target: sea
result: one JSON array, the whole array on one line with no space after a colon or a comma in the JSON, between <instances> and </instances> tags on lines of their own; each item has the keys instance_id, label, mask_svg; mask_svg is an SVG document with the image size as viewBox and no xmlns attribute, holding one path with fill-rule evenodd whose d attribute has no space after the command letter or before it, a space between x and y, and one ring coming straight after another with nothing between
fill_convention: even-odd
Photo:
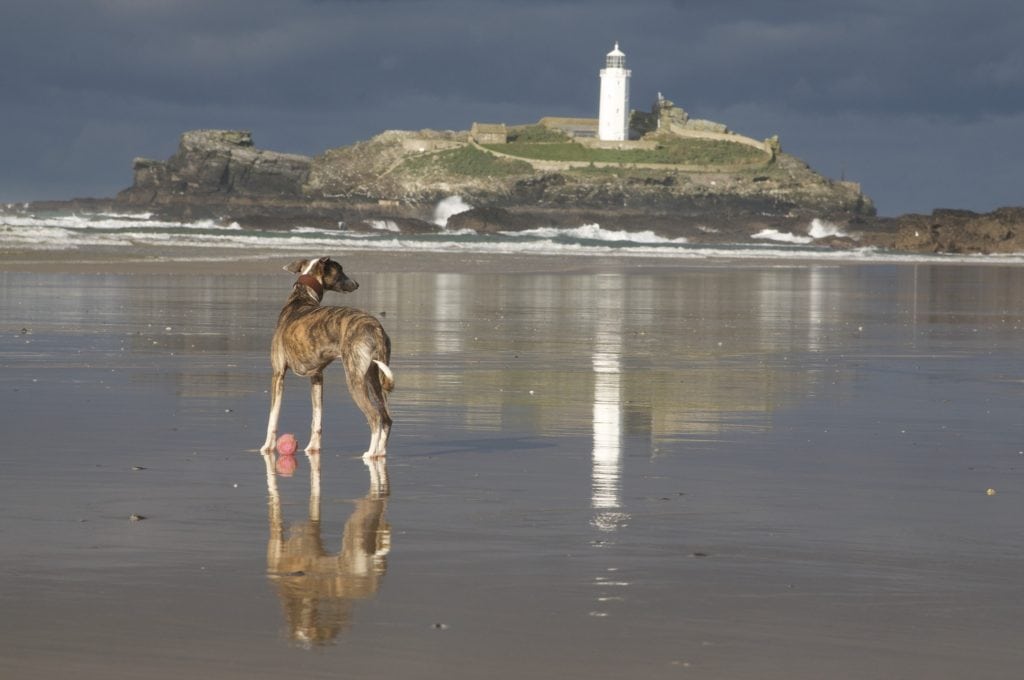
<instances>
[{"instance_id":1,"label":"sea","mask_svg":"<svg viewBox=\"0 0 1024 680\"><path fill-rule=\"evenodd\" d=\"M526 255L643 257L673 260L710 259L751 259L824 260L866 262L957 262L1015 264L1024 263L1024 253L1004 255L946 255L899 253L866 246L839 250L813 243L819 237L846 236L840 227L820 219L810 219L805 228L790 232L767 230L752 234L746 242L708 244L658 235L653 231L626 231L606 228L594 222L567 229L542 226L527 230L489 234L445 228L449 217L470 207L457 196L438 203L434 219L440 231L427 234L402 234L394 222L382 220L371 222L372 231L351 231L342 223L330 228L297 225L279 228L255 228L209 220L187 222L169 221L149 212L33 212L30 204L0 204L0 252L69 251L102 250L137 254L156 249L173 260L175 250L209 249L212 258L228 250L249 249L303 252L318 251L372 251Z\"/></svg>"}]
</instances>

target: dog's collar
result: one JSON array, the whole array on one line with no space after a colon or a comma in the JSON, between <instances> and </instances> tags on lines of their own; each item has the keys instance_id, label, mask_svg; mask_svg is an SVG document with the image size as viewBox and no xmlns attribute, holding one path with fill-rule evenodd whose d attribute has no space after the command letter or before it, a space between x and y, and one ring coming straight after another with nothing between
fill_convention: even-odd
<instances>
[{"instance_id":1,"label":"dog's collar","mask_svg":"<svg viewBox=\"0 0 1024 680\"><path fill-rule=\"evenodd\" d=\"M296 285L302 284L312 290L315 295L318 303L322 300L324 293L324 288L320 281L315 276L304 274L297 279Z\"/></svg>"}]
</instances>

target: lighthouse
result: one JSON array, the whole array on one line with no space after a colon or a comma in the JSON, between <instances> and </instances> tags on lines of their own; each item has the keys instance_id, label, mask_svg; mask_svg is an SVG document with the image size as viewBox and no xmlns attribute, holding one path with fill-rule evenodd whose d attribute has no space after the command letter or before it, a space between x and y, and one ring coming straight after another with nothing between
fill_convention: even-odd
<instances>
[{"instance_id":1,"label":"lighthouse","mask_svg":"<svg viewBox=\"0 0 1024 680\"><path fill-rule=\"evenodd\" d=\"M616 41L613 50L606 55L605 68L600 71L600 98L598 136L600 140L619 141L628 140L629 114L629 81L631 73L625 66L625 56Z\"/></svg>"}]
</instances>

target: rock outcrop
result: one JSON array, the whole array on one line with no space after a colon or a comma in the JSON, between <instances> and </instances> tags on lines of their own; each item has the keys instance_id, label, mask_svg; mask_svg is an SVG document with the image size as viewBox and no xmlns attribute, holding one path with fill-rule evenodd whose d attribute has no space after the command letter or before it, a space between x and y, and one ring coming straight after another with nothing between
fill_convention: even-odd
<instances>
[{"instance_id":1,"label":"rock outcrop","mask_svg":"<svg viewBox=\"0 0 1024 680\"><path fill-rule=\"evenodd\" d=\"M264 150L254 147L251 134L247 131L197 130L182 134L177 152L166 161L136 158L133 163L133 185L117 194L116 203L156 211L169 217L192 219L208 217L226 219L236 215L249 222L268 224L311 209L302 189L308 180L312 159L306 156Z\"/></svg>"},{"instance_id":2,"label":"rock outcrop","mask_svg":"<svg viewBox=\"0 0 1024 680\"><path fill-rule=\"evenodd\" d=\"M1007 207L983 214L963 210L937 209L929 215L909 214L895 218L878 220L873 226L873 230L864 233L862 239L865 244L901 251L924 253L991 254L1024 252L1024 207Z\"/></svg>"},{"instance_id":3,"label":"rock outcrop","mask_svg":"<svg viewBox=\"0 0 1024 680\"><path fill-rule=\"evenodd\" d=\"M133 185L119 194L119 199L128 202L146 202L169 196L231 195L299 198L310 173L311 159L305 156L262 150L254 147L251 133L243 131L198 130L183 133L177 152L168 161L158 161L137 157L133 164Z\"/></svg>"}]
</instances>

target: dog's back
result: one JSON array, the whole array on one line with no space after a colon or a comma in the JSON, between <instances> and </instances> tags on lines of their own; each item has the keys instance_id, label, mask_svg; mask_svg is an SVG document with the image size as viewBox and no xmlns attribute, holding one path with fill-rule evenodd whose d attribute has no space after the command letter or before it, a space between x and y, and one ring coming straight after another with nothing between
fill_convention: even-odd
<instances>
[{"instance_id":1,"label":"dog's back","mask_svg":"<svg viewBox=\"0 0 1024 680\"><path fill-rule=\"evenodd\" d=\"M389 365L391 353L391 341L379 320L367 312L352 307L293 305L289 304L282 310L272 344L272 354L277 355L279 351L284 364L298 375L306 376L323 369L336 358L342 358L347 370L349 366L348 357L362 358L365 363L375 360Z\"/></svg>"}]
</instances>

